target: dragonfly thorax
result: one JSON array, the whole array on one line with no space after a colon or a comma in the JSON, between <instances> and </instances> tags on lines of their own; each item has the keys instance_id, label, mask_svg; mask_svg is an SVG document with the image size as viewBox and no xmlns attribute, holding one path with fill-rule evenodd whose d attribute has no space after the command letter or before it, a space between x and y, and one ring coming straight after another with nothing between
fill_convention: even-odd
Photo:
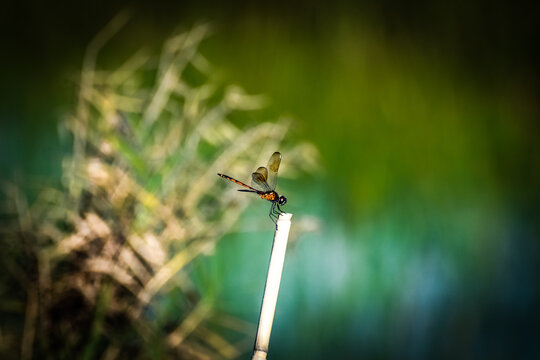
<instances>
[{"instance_id":1,"label":"dragonfly thorax","mask_svg":"<svg viewBox=\"0 0 540 360\"><path fill-rule=\"evenodd\" d=\"M278 201L279 197L276 191L268 191L267 192L263 192L259 193L259 196L263 199L273 202L274 202Z\"/></svg>"},{"instance_id":2,"label":"dragonfly thorax","mask_svg":"<svg viewBox=\"0 0 540 360\"><path fill-rule=\"evenodd\" d=\"M282 205L286 204L287 200L285 196L280 196L274 191L268 191L266 192L261 192L260 191L259 196L264 199L272 202L276 202L280 205Z\"/></svg>"}]
</instances>

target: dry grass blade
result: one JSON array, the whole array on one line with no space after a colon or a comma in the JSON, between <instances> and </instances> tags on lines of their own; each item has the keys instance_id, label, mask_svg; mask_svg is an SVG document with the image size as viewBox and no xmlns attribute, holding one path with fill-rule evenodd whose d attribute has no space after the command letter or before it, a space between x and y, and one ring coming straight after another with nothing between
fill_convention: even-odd
<instances>
[{"instance_id":1,"label":"dry grass blade","mask_svg":"<svg viewBox=\"0 0 540 360\"><path fill-rule=\"evenodd\" d=\"M224 338L215 332L210 330L203 326L197 328L197 332L200 338L201 338L220 354L223 358L228 359L232 359L237 357L240 355L239 351Z\"/></svg>"},{"instance_id":2,"label":"dry grass blade","mask_svg":"<svg viewBox=\"0 0 540 360\"><path fill-rule=\"evenodd\" d=\"M23 335L21 343L21 359L31 359L34 342L35 335L36 331L36 325L38 313L38 295L36 289L31 289L28 293L26 308L25 321Z\"/></svg>"},{"instance_id":3,"label":"dry grass blade","mask_svg":"<svg viewBox=\"0 0 540 360\"><path fill-rule=\"evenodd\" d=\"M169 334L167 341L171 347L176 347L183 343L187 336L188 336L204 321L208 318L211 312L211 305L206 302L200 302L189 314L176 329Z\"/></svg>"},{"instance_id":4,"label":"dry grass blade","mask_svg":"<svg viewBox=\"0 0 540 360\"><path fill-rule=\"evenodd\" d=\"M204 252L205 248L208 248L209 243L195 242L185 249L179 252L168 262L148 281L138 297L144 303L148 303L153 296L178 272L190 261L199 255Z\"/></svg>"}]
</instances>

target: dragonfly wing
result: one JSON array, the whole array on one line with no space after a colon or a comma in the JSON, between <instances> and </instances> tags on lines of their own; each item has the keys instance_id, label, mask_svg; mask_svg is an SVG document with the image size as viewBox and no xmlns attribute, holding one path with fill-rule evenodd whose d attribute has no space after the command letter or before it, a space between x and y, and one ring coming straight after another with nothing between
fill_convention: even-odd
<instances>
[{"instance_id":1,"label":"dragonfly wing","mask_svg":"<svg viewBox=\"0 0 540 360\"><path fill-rule=\"evenodd\" d=\"M281 161L281 154L278 152L274 152L271 156L268 162L268 167L267 165L268 170L267 183L271 190L274 190L277 184L277 175Z\"/></svg>"},{"instance_id":2,"label":"dragonfly wing","mask_svg":"<svg viewBox=\"0 0 540 360\"><path fill-rule=\"evenodd\" d=\"M267 168L263 167L259 167L253 174L252 172L252 185L253 187L258 188L263 191L267 191L271 190L267 182L268 175L268 171Z\"/></svg>"}]
</instances>

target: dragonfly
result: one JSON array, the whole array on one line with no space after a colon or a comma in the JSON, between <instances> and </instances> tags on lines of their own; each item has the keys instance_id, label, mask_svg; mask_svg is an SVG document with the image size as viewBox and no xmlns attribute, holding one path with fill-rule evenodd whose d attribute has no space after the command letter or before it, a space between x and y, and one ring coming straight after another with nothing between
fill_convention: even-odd
<instances>
[{"instance_id":1,"label":"dragonfly","mask_svg":"<svg viewBox=\"0 0 540 360\"><path fill-rule=\"evenodd\" d=\"M233 182L246 188L237 191L257 194L261 198L271 202L271 207L269 215L270 219L276 224L277 219L283 212L280 207L281 206L286 204L287 200L285 196L280 196L275 190L277 183L277 175L281 160L281 154L278 152L274 152L269 159L267 167L260 167L254 172L252 174L251 186L244 183L229 176L219 173L216 175Z\"/></svg>"}]
</instances>

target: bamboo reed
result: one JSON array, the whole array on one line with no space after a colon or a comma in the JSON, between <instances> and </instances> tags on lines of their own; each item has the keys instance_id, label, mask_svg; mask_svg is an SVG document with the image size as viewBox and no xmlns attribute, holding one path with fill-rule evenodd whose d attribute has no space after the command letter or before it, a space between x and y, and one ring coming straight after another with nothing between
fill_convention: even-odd
<instances>
[{"instance_id":1,"label":"bamboo reed","mask_svg":"<svg viewBox=\"0 0 540 360\"><path fill-rule=\"evenodd\" d=\"M252 360L262 360L267 358L268 347L277 301L282 273L291 222L292 214L284 213L280 215L276 224L276 228L267 277L261 308L259 323L257 332Z\"/></svg>"}]
</instances>

